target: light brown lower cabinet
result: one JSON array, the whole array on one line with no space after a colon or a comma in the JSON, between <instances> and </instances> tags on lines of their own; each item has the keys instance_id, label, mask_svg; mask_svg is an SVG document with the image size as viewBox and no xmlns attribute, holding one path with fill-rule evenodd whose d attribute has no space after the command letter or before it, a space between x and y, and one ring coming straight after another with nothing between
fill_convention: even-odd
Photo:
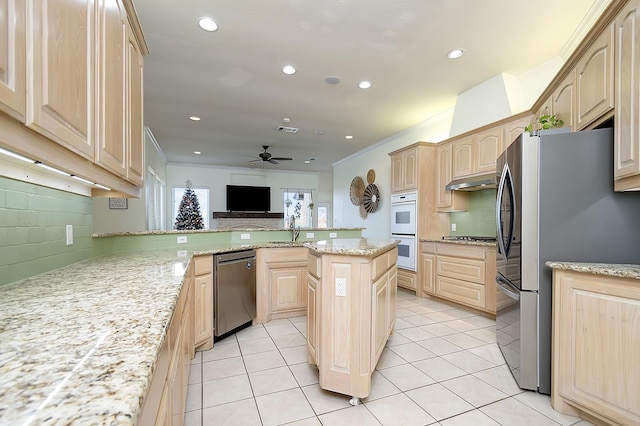
<instances>
[{"instance_id":1,"label":"light brown lower cabinet","mask_svg":"<svg viewBox=\"0 0 640 426\"><path fill-rule=\"evenodd\" d=\"M212 273L213 267L213 255L205 255L193 257L194 271L194 298L195 302L194 306L193 315L194 319L193 324L193 345L200 350L210 350L213 346L213 277Z\"/></svg>"},{"instance_id":2,"label":"light brown lower cabinet","mask_svg":"<svg viewBox=\"0 0 640 426\"><path fill-rule=\"evenodd\" d=\"M186 404L186 397L193 343L193 337L192 330L193 326L194 296L193 286L194 280L194 262L191 262L171 320L168 325L166 335L159 352L149 391L146 396L138 424L143 425L156 425L179 426L183 424L184 415Z\"/></svg>"},{"instance_id":3,"label":"light brown lower cabinet","mask_svg":"<svg viewBox=\"0 0 640 426\"><path fill-rule=\"evenodd\" d=\"M371 391L371 376L388 339L395 326L395 314L397 294L397 248L394 248L373 258L353 255L319 254L310 249L308 257L307 292L307 346L309 353L309 362L318 366L320 388L359 398L368 397Z\"/></svg>"},{"instance_id":4,"label":"light brown lower cabinet","mask_svg":"<svg viewBox=\"0 0 640 426\"><path fill-rule=\"evenodd\" d=\"M307 313L307 247L284 247L282 248L262 248L257 250L256 291L257 314L254 322L259 323L269 322L274 319L303 315Z\"/></svg>"},{"instance_id":5,"label":"light brown lower cabinet","mask_svg":"<svg viewBox=\"0 0 640 426\"><path fill-rule=\"evenodd\" d=\"M417 276L416 272L400 268L398 270L398 286L411 291L417 291Z\"/></svg>"},{"instance_id":6,"label":"light brown lower cabinet","mask_svg":"<svg viewBox=\"0 0 640 426\"><path fill-rule=\"evenodd\" d=\"M500 294L496 293L495 277L496 267L496 254L494 247L446 243L426 242L421 242L420 259L421 264L418 296L435 296L492 314L496 313L496 300L501 301Z\"/></svg>"},{"instance_id":7,"label":"light brown lower cabinet","mask_svg":"<svg viewBox=\"0 0 640 426\"><path fill-rule=\"evenodd\" d=\"M640 281L635 279L598 275L582 272L554 269L553 274L553 329L552 352L552 388L551 402L554 409L566 414L578 415L596 424L625 425L640 425Z\"/></svg>"}]
</instances>

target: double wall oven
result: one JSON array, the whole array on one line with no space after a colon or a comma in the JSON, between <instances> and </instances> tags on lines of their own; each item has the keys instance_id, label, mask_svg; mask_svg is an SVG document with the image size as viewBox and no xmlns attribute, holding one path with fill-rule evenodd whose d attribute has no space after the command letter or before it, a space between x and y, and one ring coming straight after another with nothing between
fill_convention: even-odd
<instances>
[{"instance_id":1,"label":"double wall oven","mask_svg":"<svg viewBox=\"0 0 640 426\"><path fill-rule=\"evenodd\" d=\"M416 191L402 194L391 195L391 238L401 241L398 245L398 267L414 271L416 270L417 225L417 215L416 211L417 195Z\"/></svg>"}]
</instances>

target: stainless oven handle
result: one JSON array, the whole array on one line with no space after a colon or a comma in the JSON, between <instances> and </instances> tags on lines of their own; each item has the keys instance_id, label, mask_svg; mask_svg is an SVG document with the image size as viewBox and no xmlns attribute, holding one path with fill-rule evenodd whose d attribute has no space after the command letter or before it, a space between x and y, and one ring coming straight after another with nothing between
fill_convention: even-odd
<instances>
[{"instance_id":1,"label":"stainless oven handle","mask_svg":"<svg viewBox=\"0 0 640 426\"><path fill-rule=\"evenodd\" d=\"M520 297L519 293L520 291L511 283L499 273L496 276L496 282L498 285L500 290L508 296L514 300L519 301Z\"/></svg>"}]
</instances>

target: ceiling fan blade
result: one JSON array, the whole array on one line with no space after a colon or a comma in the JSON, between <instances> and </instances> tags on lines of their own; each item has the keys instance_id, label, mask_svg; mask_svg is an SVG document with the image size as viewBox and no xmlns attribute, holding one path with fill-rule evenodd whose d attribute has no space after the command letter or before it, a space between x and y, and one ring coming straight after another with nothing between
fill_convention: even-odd
<instances>
[{"instance_id":1,"label":"ceiling fan blade","mask_svg":"<svg viewBox=\"0 0 640 426\"><path fill-rule=\"evenodd\" d=\"M265 161L261 159L253 159L255 160L251 160L247 161L250 163L257 162Z\"/></svg>"},{"instance_id":2,"label":"ceiling fan blade","mask_svg":"<svg viewBox=\"0 0 640 426\"><path fill-rule=\"evenodd\" d=\"M273 157L270 159L282 161L287 161L292 160L292 158L284 157Z\"/></svg>"},{"instance_id":3,"label":"ceiling fan blade","mask_svg":"<svg viewBox=\"0 0 640 426\"><path fill-rule=\"evenodd\" d=\"M273 158L268 159L270 160L266 160L272 164L276 165L280 163Z\"/></svg>"}]
</instances>

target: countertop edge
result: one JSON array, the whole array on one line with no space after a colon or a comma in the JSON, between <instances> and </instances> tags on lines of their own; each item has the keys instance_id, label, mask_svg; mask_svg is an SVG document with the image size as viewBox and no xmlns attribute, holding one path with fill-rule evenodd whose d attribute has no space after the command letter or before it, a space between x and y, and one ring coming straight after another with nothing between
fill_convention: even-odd
<instances>
[{"instance_id":1,"label":"countertop edge","mask_svg":"<svg viewBox=\"0 0 640 426\"><path fill-rule=\"evenodd\" d=\"M491 247L496 247L496 243L494 242L479 241L457 240L430 239L420 239L419 242L438 243L450 244L470 246Z\"/></svg>"},{"instance_id":2,"label":"countertop edge","mask_svg":"<svg viewBox=\"0 0 640 426\"><path fill-rule=\"evenodd\" d=\"M261 232L292 231L288 228L276 228L272 229L256 228L235 228L233 229L218 229L196 230L177 230L155 231L129 231L109 233L97 233L91 234L91 238L103 238L119 236L137 236L160 235L194 234L218 233L227 232ZM316 232L321 231L325 231L329 232L336 231L361 231L367 228L300 228L299 231L312 231Z\"/></svg>"},{"instance_id":3,"label":"countertop edge","mask_svg":"<svg viewBox=\"0 0 640 426\"><path fill-rule=\"evenodd\" d=\"M618 264L596 263L574 262L548 261L544 265L553 269L564 270L594 274L599 275L626 278L640 280L640 265L632 264Z\"/></svg>"}]
</instances>

